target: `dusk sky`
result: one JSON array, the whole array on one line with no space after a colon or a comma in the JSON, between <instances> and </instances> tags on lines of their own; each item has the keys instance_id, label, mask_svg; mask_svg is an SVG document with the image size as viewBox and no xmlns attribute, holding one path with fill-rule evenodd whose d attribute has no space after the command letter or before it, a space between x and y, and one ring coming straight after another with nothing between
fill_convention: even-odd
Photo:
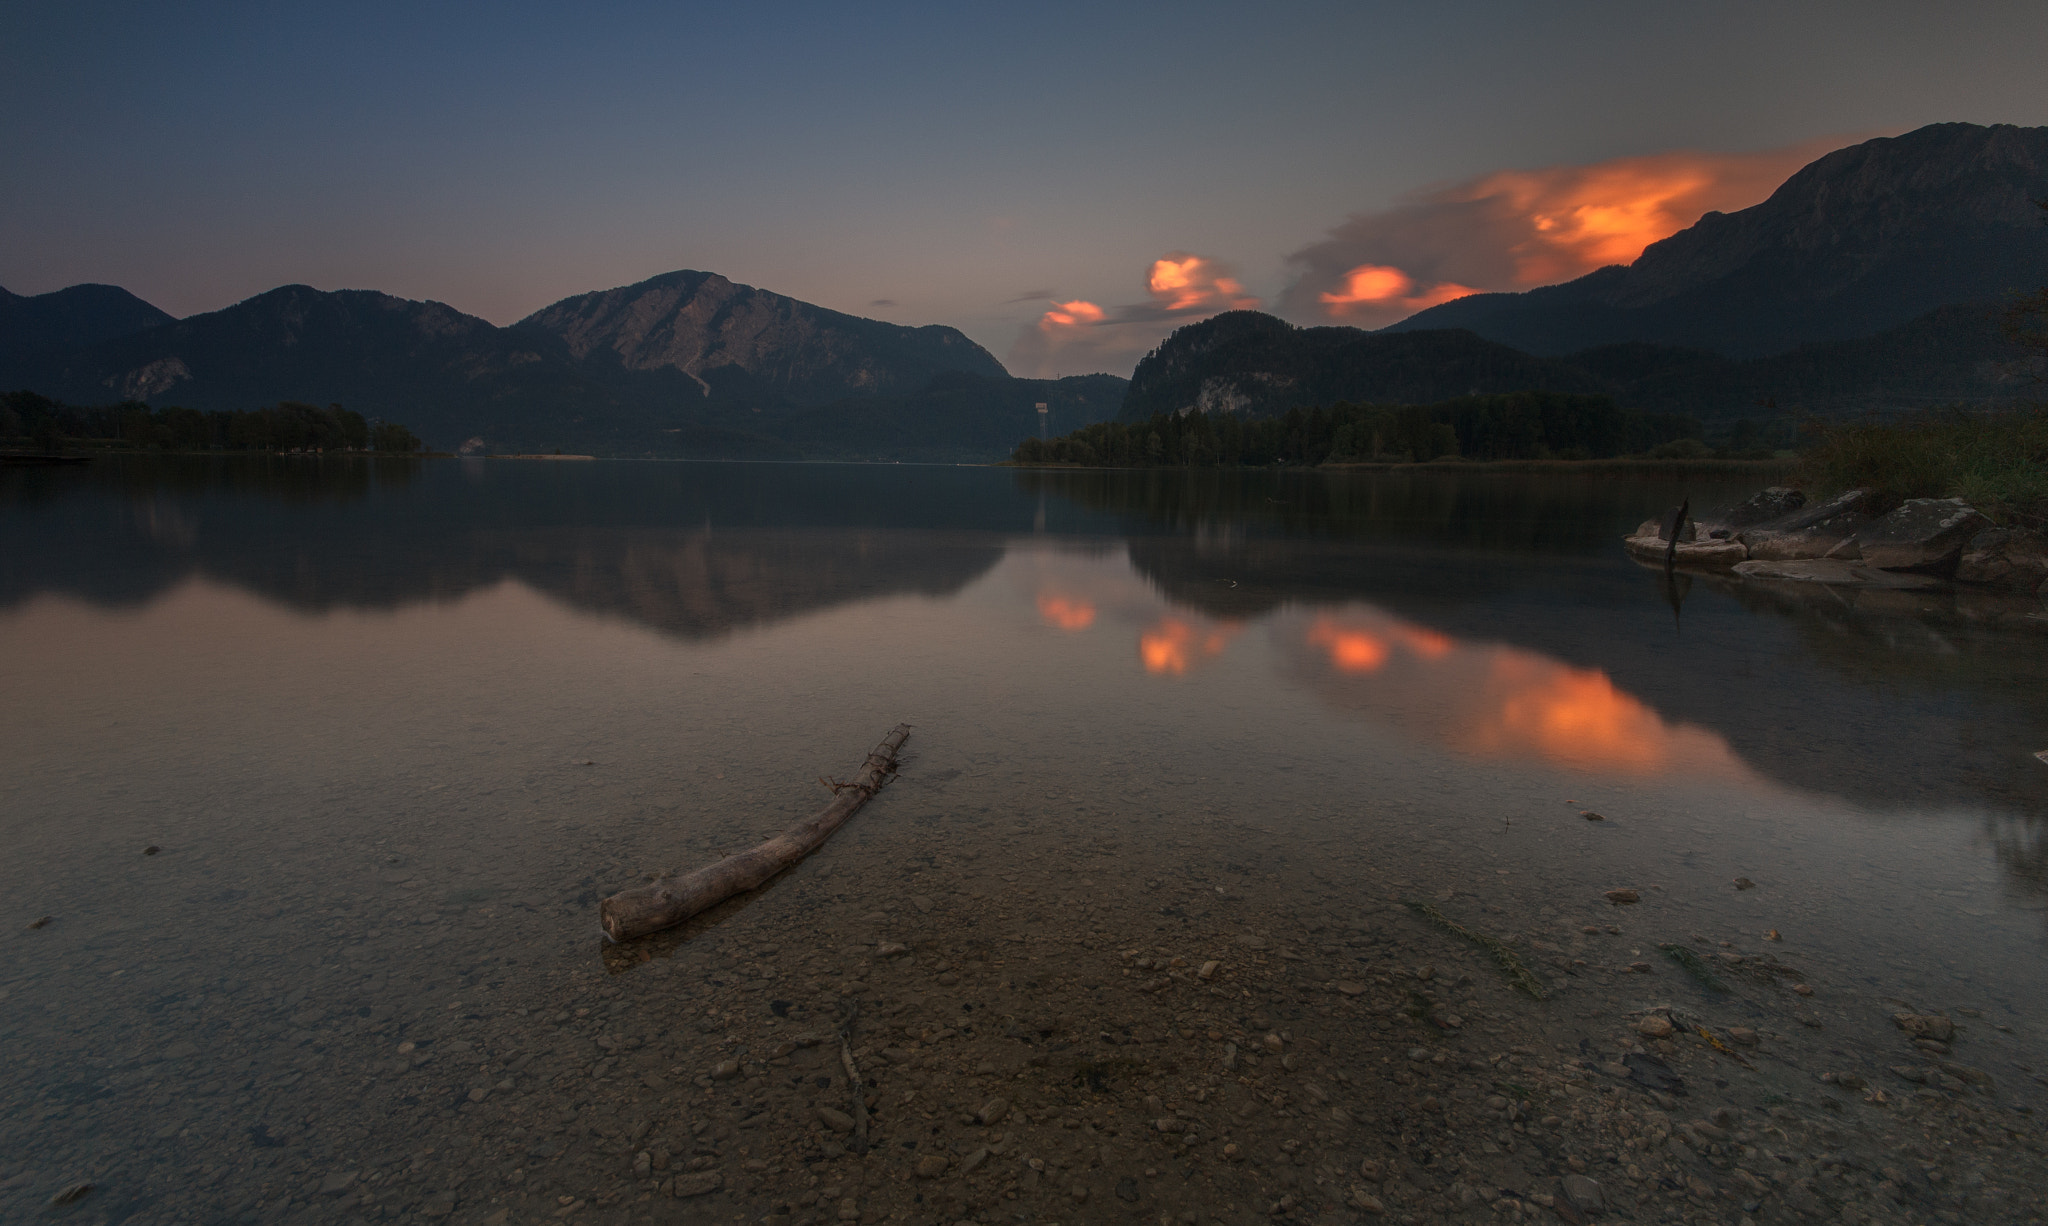
<instances>
[{"instance_id":1,"label":"dusk sky","mask_svg":"<svg viewBox=\"0 0 2048 1226\"><path fill-rule=\"evenodd\" d=\"M431 298L505 324L565 295L694 267L857 315L960 327L1020 374L1121 373L1174 326L1233 305L1257 305L1298 321L1380 325L1456 293L1550 283L1622 259L1712 209L1752 205L1802 163L1833 147L1938 121L2048 124L2048 4L1771 4L755 5L212 5L11 3L0 21L0 287L30 294L87 281L120 284L176 315L216 309L285 282Z\"/></svg>"}]
</instances>

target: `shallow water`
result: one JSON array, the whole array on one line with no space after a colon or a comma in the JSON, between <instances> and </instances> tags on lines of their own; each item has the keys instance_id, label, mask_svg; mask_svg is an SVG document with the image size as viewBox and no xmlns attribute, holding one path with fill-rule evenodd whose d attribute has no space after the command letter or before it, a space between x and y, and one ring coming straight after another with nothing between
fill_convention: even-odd
<instances>
[{"instance_id":1,"label":"shallow water","mask_svg":"<svg viewBox=\"0 0 2048 1226\"><path fill-rule=\"evenodd\" d=\"M1003 941L1062 927L1129 944L1098 917L1160 881L1195 882L1214 908L1154 907L1155 931L1229 929L1231 909L1337 923L1415 897L1534 933L1598 916L1606 889L1638 888L1625 962L1663 940L1763 940L1819 990L1812 1006L1850 1047L1884 1031L1892 1008L1971 1010L2004 1096L2026 1105L2047 1011L2048 811L2048 609L1967 592L1857 598L1647 572L1622 556L1620 535L1684 496L1700 507L1750 490L1658 479L1436 474L1069 474L950 468L445 461L381 464L283 460L103 462L83 471L0 474L0 897L0 1211L18 1220L78 1179L98 1185L75 1211L112 1221L441 1216L483 1221L501 1204L472 1107L512 1092L543 1016L636 977L598 941L595 900L646 875L747 846L821 804L820 776L844 776L897 720L916 725L902 776L810 863L662 954L748 930L801 933L811 904L851 925L831 938L915 937L924 881L945 881L940 911ZM440 1203L319 1187L333 1173L413 1164L462 1192ZM475 1044L484 1098L407 1091L401 1074L439 1037L443 1072ZM974 906L1034 884L1065 899L1038 923Z\"/></svg>"}]
</instances>

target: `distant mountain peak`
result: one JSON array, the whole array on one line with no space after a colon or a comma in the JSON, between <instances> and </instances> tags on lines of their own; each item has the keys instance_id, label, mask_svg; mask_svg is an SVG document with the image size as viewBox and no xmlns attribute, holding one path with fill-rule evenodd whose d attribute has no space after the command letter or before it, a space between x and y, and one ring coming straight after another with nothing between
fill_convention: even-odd
<instances>
[{"instance_id":1,"label":"distant mountain peak","mask_svg":"<svg viewBox=\"0 0 2048 1226\"><path fill-rule=\"evenodd\" d=\"M42 352L75 349L138 332L171 321L174 317L120 287L86 283L39 295L23 296L0 289L0 365Z\"/></svg>"},{"instance_id":2,"label":"distant mountain peak","mask_svg":"<svg viewBox=\"0 0 2048 1226\"><path fill-rule=\"evenodd\" d=\"M936 374L950 370L998 377L1008 374L993 356L955 329L939 325L908 327L841 313L733 281L716 273L681 269L626 286L573 296L542 309L513 326L555 335L579 359L609 352L627 370L674 369L702 383L723 371L740 371L750 383L803 403L820 403L848 395L910 391L923 386Z\"/></svg>"}]
</instances>

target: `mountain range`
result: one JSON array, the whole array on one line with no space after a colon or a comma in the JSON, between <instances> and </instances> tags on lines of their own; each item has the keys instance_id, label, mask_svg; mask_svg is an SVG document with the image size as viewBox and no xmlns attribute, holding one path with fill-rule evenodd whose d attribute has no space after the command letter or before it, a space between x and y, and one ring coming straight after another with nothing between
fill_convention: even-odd
<instances>
[{"instance_id":1,"label":"mountain range","mask_svg":"<svg viewBox=\"0 0 2048 1226\"><path fill-rule=\"evenodd\" d=\"M907 327L837 312L695 270L563 299L506 328L433 301L287 285L214 312L176 319L118 287L88 284L27 298L0 290L0 389L27 389L77 405L132 400L202 409L250 408L287 399L336 404L407 425L438 448L734 458L977 460L996 458L1041 427L1040 402L1056 431L1192 408L1260 415L1337 400L1419 404L1477 392L1548 391L1610 394L1626 408L1720 419L1797 412L1836 414L1951 402L1992 403L2026 394L2041 373L2000 330L1998 313L2013 291L2048 284L2048 231L2034 202L2048 197L2048 128L1940 124L1826 154L1751 209L1715 214L1648 248L1636 262L1520 294L1473 294L1374 333L1346 327L1298 327L1259 312L1233 311L1180 328L1139 364L1132 378L1013 379L993 355L950 326Z\"/></svg>"},{"instance_id":2,"label":"mountain range","mask_svg":"<svg viewBox=\"0 0 2048 1226\"><path fill-rule=\"evenodd\" d=\"M839 313L703 272L683 271L617 289L570 297L505 328L447 306L368 291L283 286L221 310L176 320L113 287L84 286L30 298L8 295L8 343L0 349L0 382L82 405L129 399L203 409L244 408L285 399L341 404L407 425L436 446L510 452L548 450L752 459L836 458L960 460L994 457L1039 428L1038 402L1062 430L1114 415L1126 381L1106 374L1055 380L1014 380L992 355L954 328L902 326ZM41 343L69 331L75 344Z\"/></svg>"}]
</instances>

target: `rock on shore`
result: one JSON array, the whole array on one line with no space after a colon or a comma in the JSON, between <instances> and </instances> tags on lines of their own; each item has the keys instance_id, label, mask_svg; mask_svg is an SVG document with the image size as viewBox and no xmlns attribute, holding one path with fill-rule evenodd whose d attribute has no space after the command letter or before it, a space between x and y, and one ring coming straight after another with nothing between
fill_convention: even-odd
<instances>
[{"instance_id":1,"label":"rock on shore","mask_svg":"<svg viewBox=\"0 0 2048 1226\"><path fill-rule=\"evenodd\" d=\"M1908 500L1884 513L1875 515L1871 491L1851 490L1814 504L1799 490L1773 486L1736 505L1710 511L1670 528L1675 516L1645 521L1623 541L1626 551L1639 562L1698 570L1731 571L1744 578L1906 589L1936 586L1947 580L2033 592L2048 600L2048 537L2023 529L1998 527L1961 498Z\"/></svg>"}]
</instances>

